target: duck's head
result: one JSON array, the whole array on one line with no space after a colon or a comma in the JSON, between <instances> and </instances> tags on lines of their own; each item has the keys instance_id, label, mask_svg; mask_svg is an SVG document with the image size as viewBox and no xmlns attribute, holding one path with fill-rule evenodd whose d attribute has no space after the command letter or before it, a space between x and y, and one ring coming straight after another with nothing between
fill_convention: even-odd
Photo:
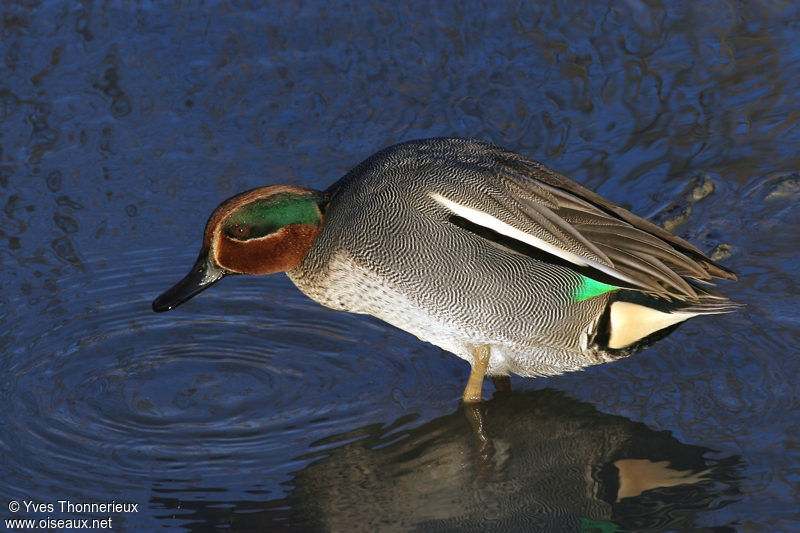
<instances>
[{"instance_id":1,"label":"duck's head","mask_svg":"<svg viewBox=\"0 0 800 533\"><path fill-rule=\"evenodd\" d=\"M268 274L291 270L302 261L319 232L323 221L322 207L328 199L324 193L291 186L270 186L247 191L226 200L215 209L205 227L203 245L198 258L188 275L153 301L153 311L161 312L173 309L229 274Z\"/></svg>"}]
</instances>

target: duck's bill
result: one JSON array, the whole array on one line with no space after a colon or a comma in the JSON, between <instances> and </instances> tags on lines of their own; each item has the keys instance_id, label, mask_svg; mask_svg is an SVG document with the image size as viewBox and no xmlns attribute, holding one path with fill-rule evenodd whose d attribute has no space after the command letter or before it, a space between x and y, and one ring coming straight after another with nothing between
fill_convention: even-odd
<instances>
[{"instance_id":1,"label":"duck's bill","mask_svg":"<svg viewBox=\"0 0 800 533\"><path fill-rule=\"evenodd\" d=\"M188 275L153 301L152 307L155 312L163 312L173 309L209 287L224 277L228 273L210 261L208 252L203 250Z\"/></svg>"}]
</instances>

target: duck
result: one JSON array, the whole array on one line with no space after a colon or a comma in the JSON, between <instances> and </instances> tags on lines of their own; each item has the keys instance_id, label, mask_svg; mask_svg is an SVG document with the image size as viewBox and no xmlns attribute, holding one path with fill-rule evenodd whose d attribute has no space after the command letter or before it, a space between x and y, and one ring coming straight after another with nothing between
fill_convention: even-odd
<instances>
[{"instance_id":1,"label":"duck","mask_svg":"<svg viewBox=\"0 0 800 533\"><path fill-rule=\"evenodd\" d=\"M269 185L242 192L222 202L208 218L198 259L186 277L152 301L154 312L170 311L227 276L244 274L263 275L285 272L299 290L324 307L355 313L371 315L467 361L471 369L461 400L468 405L481 402L484 379L491 378L498 391L509 390L511 374L527 377L551 376L626 357L656 342L691 317L732 312L739 306L710 288L717 279L737 281L736 275L683 239L617 205L538 162L485 141L461 138L433 138L405 142L384 148L360 163L323 192L291 185Z\"/></svg>"}]
</instances>

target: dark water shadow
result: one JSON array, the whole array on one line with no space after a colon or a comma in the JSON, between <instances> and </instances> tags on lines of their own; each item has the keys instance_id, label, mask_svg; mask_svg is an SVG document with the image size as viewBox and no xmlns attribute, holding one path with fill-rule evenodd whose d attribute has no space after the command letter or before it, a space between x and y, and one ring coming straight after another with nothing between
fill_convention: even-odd
<instances>
[{"instance_id":1,"label":"dark water shadow","mask_svg":"<svg viewBox=\"0 0 800 533\"><path fill-rule=\"evenodd\" d=\"M321 449L297 458L311 462L287 483L287 497L277 500L240 502L190 501L159 491L150 503L163 518L179 520L190 531L204 531L213 526L232 531L262 531L283 529L317 531L564 531L697 530L730 531L731 527L713 523L713 511L739 499L742 462L738 456L723 457L708 448L680 443L666 431L657 431L623 417L607 414L553 390L501 394L475 408L465 408L408 430L408 415L388 426L375 424L338 434L314 444Z\"/></svg>"}]
</instances>

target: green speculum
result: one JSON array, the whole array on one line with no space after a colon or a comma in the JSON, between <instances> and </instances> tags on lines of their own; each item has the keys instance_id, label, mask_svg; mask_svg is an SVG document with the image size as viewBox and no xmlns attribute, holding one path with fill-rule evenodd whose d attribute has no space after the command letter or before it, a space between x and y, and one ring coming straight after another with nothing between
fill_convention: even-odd
<instances>
[{"instance_id":1,"label":"green speculum","mask_svg":"<svg viewBox=\"0 0 800 533\"><path fill-rule=\"evenodd\" d=\"M612 286L581 275L581 281L579 285L575 290L573 294L573 300L577 302L581 302L617 289L620 287Z\"/></svg>"},{"instance_id":2,"label":"green speculum","mask_svg":"<svg viewBox=\"0 0 800 533\"><path fill-rule=\"evenodd\" d=\"M290 225L310 225L315 226L320 223L320 213L317 196L311 195L301 195L290 193L283 193L252 202L242 207L230 215L224 223L224 230L227 235L239 240L248 240L263 237L277 231L281 228Z\"/></svg>"}]
</instances>

